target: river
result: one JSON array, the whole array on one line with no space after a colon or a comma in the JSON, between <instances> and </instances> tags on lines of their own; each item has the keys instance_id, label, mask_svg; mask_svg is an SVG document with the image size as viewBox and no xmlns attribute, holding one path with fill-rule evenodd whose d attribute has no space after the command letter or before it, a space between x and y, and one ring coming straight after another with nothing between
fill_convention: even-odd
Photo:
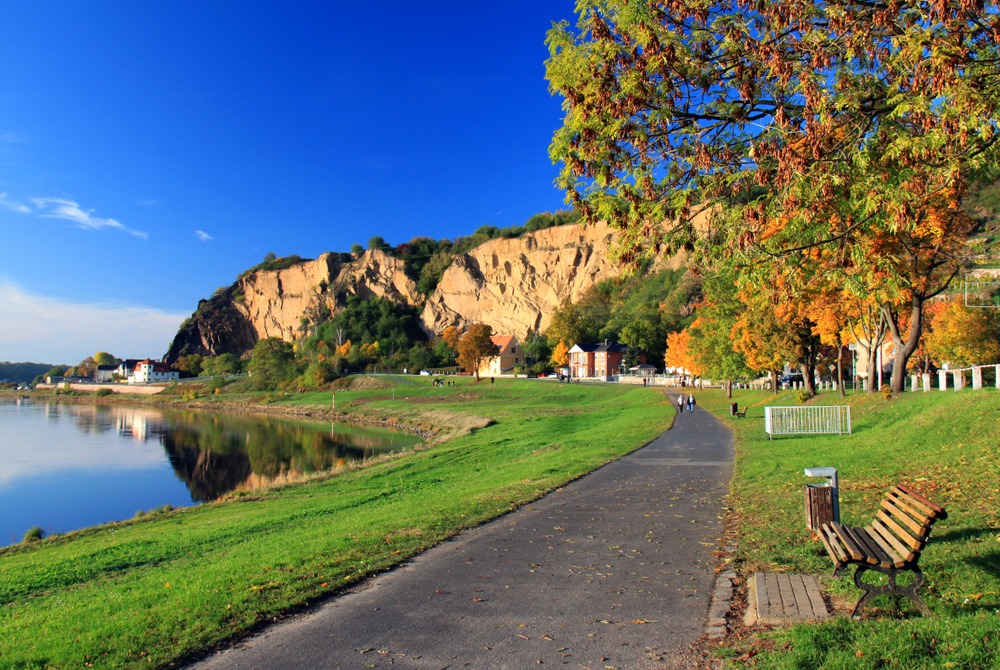
<instances>
[{"instance_id":1,"label":"river","mask_svg":"<svg viewBox=\"0 0 1000 670\"><path fill-rule=\"evenodd\" d=\"M252 489L275 482L291 480L388 451L399 450L421 441L411 434L347 424L204 412L27 400L0 400L0 547L20 541L27 529L37 525L48 535L134 517L137 511L147 511L166 505L181 507L214 500L236 489Z\"/></svg>"}]
</instances>

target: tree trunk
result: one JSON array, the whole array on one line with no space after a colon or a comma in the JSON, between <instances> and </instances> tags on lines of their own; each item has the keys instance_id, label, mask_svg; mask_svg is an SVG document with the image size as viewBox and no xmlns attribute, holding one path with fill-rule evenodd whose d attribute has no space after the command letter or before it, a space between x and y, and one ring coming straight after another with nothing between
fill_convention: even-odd
<instances>
[{"instance_id":1,"label":"tree trunk","mask_svg":"<svg viewBox=\"0 0 1000 670\"><path fill-rule=\"evenodd\" d=\"M839 346L838 349L837 374L839 394L841 398L846 397L844 386L843 372L842 368L843 352L843 346Z\"/></svg>"},{"instance_id":2,"label":"tree trunk","mask_svg":"<svg viewBox=\"0 0 1000 670\"><path fill-rule=\"evenodd\" d=\"M771 377L773 395L777 396L779 392L778 386L779 382L779 376L777 371L771 370L769 373Z\"/></svg>"},{"instance_id":3,"label":"tree trunk","mask_svg":"<svg viewBox=\"0 0 1000 670\"><path fill-rule=\"evenodd\" d=\"M732 380L726 380L725 383L726 390L727 394L727 398L731 399L732 397Z\"/></svg>"},{"instance_id":4,"label":"tree trunk","mask_svg":"<svg viewBox=\"0 0 1000 670\"><path fill-rule=\"evenodd\" d=\"M891 378L891 387L894 394L905 392L905 380L906 368L908 361L918 346L922 330L922 317L923 297L915 292L911 298L910 313L910 324L909 335L904 343L896 316L888 302L882 305L882 310L894 345L893 362L893 368Z\"/></svg>"}]
</instances>

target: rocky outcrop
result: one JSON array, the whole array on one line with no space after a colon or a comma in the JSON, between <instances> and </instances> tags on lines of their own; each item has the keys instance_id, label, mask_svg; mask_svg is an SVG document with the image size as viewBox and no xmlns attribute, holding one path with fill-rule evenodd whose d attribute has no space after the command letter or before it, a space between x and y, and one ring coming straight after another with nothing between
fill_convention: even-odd
<instances>
[{"instance_id":1,"label":"rocky outcrop","mask_svg":"<svg viewBox=\"0 0 1000 670\"><path fill-rule=\"evenodd\" d=\"M516 239L496 239L479 246L468 254L458 257L444 274L436 291L429 299L422 315L422 327L430 334L440 333L450 325L462 329L478 321L490 325L495 333L512 334L522 339L530 330L543 331L548 327L552 314L565 299L576 301L596 282L620 275L620 267L611 261L611 246L614 241L614 231L605 224L585 228L575 225L550 228Z\"/></svg>"},{"instance_id":2,"label":"rocky outcrop","mask_svg":"<svg viewBox=\"0 0 1000 670\"><path fill-rule=\"evenodd\" d=\"M326 253L315 260L306 260L285 269L253 272L241 278L232 286L201 302L195 314L182 325L164 359L170 363L187 354L210 356L231 353L240 356L248 356L259 339L275 336L290 342L307 332L310 325L336 313L345 306L348 296L380 297L412 305L418 304L422 298L413 281L405 273L402 261L377 250L359 254Z\"/></svg>"},{"instance_id":3,"label":"rocky outcrop","mask_svg":"<svg viewBox=\"0 0 1000 670\"><path fill-rule=\"evenodd\" d=\"M349 296L386 298L422 309L421 326L430 337L453 325L462 329L478 321L490 325L495 332L523 337L530 331L545 331L556 308L566 299L576 301L598 281L620 275L620 267L611 261L615 234L607 224L591 226L568 225L540 230L515 239L494 239L465 254L455 256L433 295L426 299L417 290L401 260L372 249L361 254L326 253L316 260L303 261L282 270L252 272L209 300L200 302L197 312L181 327L165 359L171 363L181 356L196 353L209 357L228 352L246 357L260 338L278 337L290 342L307 333L310 327L343 309ZM668 264L676 267L680 261L676 257Z\"/></svg>"}]
</instances>

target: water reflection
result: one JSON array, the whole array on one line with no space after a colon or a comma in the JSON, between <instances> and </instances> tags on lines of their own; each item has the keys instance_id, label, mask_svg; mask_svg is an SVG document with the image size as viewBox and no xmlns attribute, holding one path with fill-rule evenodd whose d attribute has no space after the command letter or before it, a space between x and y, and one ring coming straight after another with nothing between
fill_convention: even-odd
<instances>
[{"instance_id":1,"label":"water reflection","mask_svg":"<svg viewBox=\"0 0 1000 670\"><path fill-rule=\"evenodd\" d=\"M287 481L420 442L415 435L352 425L228 414L134 407L0 400L0 511L0 546L6 543L6 534L19 534L35 523L55 532L131 517L135 511L169 503L175 506L213 500L235 489L251 489L272 483Z\"/></svg>"}]
</instances>

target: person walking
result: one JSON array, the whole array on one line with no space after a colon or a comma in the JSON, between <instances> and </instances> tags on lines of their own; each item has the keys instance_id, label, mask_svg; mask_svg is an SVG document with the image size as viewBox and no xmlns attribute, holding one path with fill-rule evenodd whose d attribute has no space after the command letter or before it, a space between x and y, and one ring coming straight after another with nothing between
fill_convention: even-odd
<instances>
[{"instance_id":1,"label":"person walking","mask_svg":"<svg viewBox=\"0 0 1000 670\"><path fill-rule=\"evenodd\" d=\"M678 413L682 413L684 408L684 396L685 395L681 394L678 397Z\"/></svg>"},{"instance_id":2,"label":"person walking","mask_svg":"<svg viewBox=\"0 0 1000 670\"><path fill-rule=\"evenodd\" d=\"M695 403L695 399L693 395L689 393L687 401L688 403L688 407L689 411L693 412L693 410Z\"/></svg>"}]
</instances>

